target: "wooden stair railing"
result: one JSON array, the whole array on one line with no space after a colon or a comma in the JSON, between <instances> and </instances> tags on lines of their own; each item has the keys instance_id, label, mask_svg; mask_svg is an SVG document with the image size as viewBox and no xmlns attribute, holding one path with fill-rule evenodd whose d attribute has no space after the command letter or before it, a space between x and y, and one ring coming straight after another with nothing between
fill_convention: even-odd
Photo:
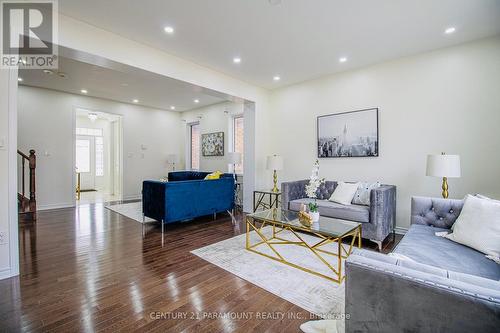
<instances>
[{"instance_id":1,"label":"wooden stair railing","mask_svg":"<svg viewBox=\"0 0 500 333\"><path fill-rule=\"evenodd\" d=\"M36 220L36 163L36 159L35 150L29 150L29 156L18 150L18 154L21 158L21 191L22 192L18 193L19 211L22 214L28 214L34 222ZM26 195L26 165L28 165L29 171L29 199Z\"/></svg>"}]
</instances>

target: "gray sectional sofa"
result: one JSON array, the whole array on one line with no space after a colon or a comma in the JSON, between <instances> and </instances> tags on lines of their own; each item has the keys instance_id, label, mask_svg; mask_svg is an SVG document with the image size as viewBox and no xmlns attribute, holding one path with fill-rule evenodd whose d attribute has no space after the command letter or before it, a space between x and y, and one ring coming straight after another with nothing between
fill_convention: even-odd
<instances>
[{"instance_id":1,"label":"gray sectional sofa","mask_svg":"<svg viewBox=\"0 0 500 333\"><path fill-rule=\"evenodd\" d=\"M411 227L390 256L366 250L355 250L346 263L346 312L351 316L346 322L346 332L500 332L500 265L487 258L480 252L434 234L439 231L450 231L451 227L459 215L463 205L463 200L418 197L413 197L412 201L411 214Z\"/></svg>"},{"instance_id":2,"label":"gray sectional sofa","mask_svg":"<svg viewBox=\"0 0 500 333\"><path fill-rule=\"evenodd\" d=\"M318 199L317 197L318 210L321 216L325 216L354 221L362 223L362 237L376 242L380 251L384 240L394 229L396 214L396 187L392 185L383 185L370 191L370 206L356 205L343 205L328 201L337 185L336 181L327 181L318 188ZM294 211L299 211L301 204L308 204L314 200L307 198L305 187L309 180L300 180L291 182L283 182L281 186L282 198L282 208Z\"/></svg>"}]
</instances>

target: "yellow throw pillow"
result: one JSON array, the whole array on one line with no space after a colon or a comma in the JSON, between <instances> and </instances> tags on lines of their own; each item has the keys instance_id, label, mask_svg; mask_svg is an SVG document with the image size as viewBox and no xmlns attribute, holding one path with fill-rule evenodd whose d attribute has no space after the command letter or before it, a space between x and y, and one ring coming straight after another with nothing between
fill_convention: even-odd
<instances>
[{"instance_id":1,"label":"yellow throw pillow","mask_svg":"<svg viewBox=\"0 0 500 333\"><path fill-rule=\"evenodd\" d=\"M215 172L208 174L205 178L205 180L212 180L219 179L220 177L223 173L219 171L215 171Z\"/></svg>"}]
</instances>

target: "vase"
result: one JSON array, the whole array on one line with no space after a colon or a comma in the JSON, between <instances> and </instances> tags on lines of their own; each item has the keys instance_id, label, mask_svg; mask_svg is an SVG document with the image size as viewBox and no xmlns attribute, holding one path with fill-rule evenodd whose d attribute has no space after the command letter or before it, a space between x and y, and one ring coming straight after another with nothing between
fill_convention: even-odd
<instances>
[{"instance_id":1,"label":"vase","mask_svg":"<svg viewBox=\"0 0 500 333\"><path fill-rule=\"evenodd\" d=\"M317 212L309 212L310 217L311 216L313 224L315 222L316 222L320 221L319 220L320 215L319 212L315 211Z\"/></svg>"}]
</instances>

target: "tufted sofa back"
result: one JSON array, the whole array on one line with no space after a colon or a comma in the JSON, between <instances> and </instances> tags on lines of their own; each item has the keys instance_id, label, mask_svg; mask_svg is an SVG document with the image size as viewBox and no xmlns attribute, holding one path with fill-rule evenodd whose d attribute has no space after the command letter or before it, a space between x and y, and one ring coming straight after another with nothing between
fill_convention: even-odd
<instances>
[{"instance_id":1,"label":"tufted sofa back","mask_svg":"<svg viewBox=\"0 0 500 333\"><path fill-rule=\"evenodd\" d=\"M454 199L448 199L424 197L412 197L411 204L411 224L416 224L429 225L441 228L451 228L455 221L459 216L464 203L464 200Z\"/></svg>"},{"instance_id":2,"label":"tufted sofa back","mask_svg":"<svg viewBox=\"0 0 500 333\"><path fill-rule=\"evenodd\" d=\"M321 200L327 200L330 198L334 191L337 185L337 181L325 181L325 183L321 184L317 191L317 198Z\"/></svg>"}]
</instances>

